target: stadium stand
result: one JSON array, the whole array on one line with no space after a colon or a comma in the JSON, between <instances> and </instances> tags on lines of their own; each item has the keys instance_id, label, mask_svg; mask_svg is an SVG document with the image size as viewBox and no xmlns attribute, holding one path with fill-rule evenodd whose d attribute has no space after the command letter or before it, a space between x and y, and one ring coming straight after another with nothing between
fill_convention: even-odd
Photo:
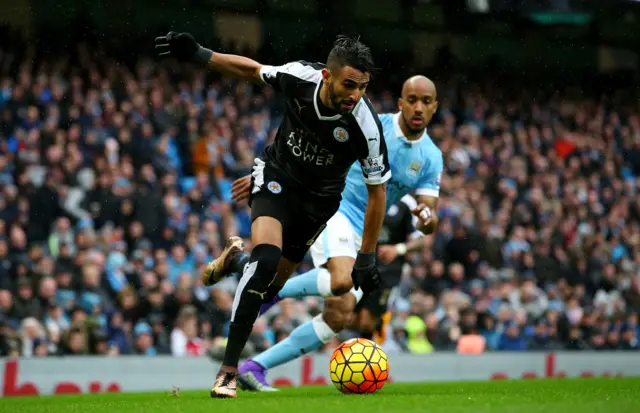
<instances>
[{"instance_id":1,"label":"stadium stand","mask_svg":"<svg viewBox=\"0 0 640 413\"><path fill-rule=\"evenodd\" d=\"M196 277L204 264L219 253L226 237L235 234L248 238L251 220L247 206L231 204L229 191L232 180L247 173L254 159L271 139L282 111L274 91L207 77L203 72L141 57L131 68L103 55L96 59L95 49L85 44L65 56L34 60L32 53L14 54L8 49L0 50L0 356L171 354L178 356L215 354L224 344L235 282L232 278L208 291ZM605 92L583 88L581 95L567 85L542 85L522 77L484 76L478 82L459 73L426 73L438 83L440 108L428 132L444 153L446 170L439 209L441 225L424 252L411 254L401 286L394 292L384 348L388 351L455 351L461 336L487 351L612 349L638 350L640 286L640 105L623 87ZM264 350L319 312L320 300L285 301L256 324L247 353ZM395 111L395 91L384 88L385 75L380 75L372 99L379 111Z\"/></svg>"}]
</instances>

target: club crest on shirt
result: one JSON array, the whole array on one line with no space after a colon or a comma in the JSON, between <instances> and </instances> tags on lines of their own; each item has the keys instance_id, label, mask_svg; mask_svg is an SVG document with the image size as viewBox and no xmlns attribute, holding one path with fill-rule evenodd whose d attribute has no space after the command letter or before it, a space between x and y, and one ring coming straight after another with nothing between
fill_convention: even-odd
<instances>
[{"instance_id":1,"label":"club crest on shirt","mask_svg":"<svg viewBox=\"0 0 640 413\"><path fill-rule=\"evenodd\" d=\"M333 135L336 140L341 143L345 142L349 139L349 135L346 129L345 129L341 127L336 127L333 131Z\"/></svg>"},{"instance_id":2,"label":"club crest on shirt","mask_svg":"<svg viewBox=\"0 0 640 413\"><path fill-rule=\"evenodd\" d=\"M422 163L419 161L414 161L416 160L412 161L409 167L408 174L412 176L417 176L419 173L422 167Z\"/></svg>"},{"instance_id":3,"label":"club crest on shirt","mask_svg":"<svg viewBox=\"0 0 640 413\"><path fill-rule=\"evenodd\" d=\"M275 194L279 194L282 190L282 188L280 184L278 182L274 181L270 181L267 185L268 190Z\"/></svg>"}]
</instances>

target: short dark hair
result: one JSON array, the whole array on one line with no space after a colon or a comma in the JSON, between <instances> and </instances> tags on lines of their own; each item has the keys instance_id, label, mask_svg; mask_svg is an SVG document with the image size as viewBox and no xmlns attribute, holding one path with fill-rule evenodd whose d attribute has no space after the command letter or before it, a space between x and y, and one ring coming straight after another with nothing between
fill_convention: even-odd
<instances>
[{"instance_id":1,"label":"short dark hair","mask_svg":"<svg viewBox=\"0 0 640 413\"><path fill-rule=\"evenodd\" d=\"M370 73L372 76L376 69L374 65L373 59L370 48L361 42L358 37L351 37L344 35L339 35L335 41L327 59L327 68L337 67L341 68L345 66L350 66L364 73Z\"/></svg>"}]
</instances>

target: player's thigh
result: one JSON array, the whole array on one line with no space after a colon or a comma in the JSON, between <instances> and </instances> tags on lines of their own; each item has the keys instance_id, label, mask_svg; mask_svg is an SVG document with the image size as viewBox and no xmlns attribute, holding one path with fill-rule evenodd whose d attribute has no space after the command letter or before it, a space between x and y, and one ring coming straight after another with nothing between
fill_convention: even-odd
<instances>
[{"instance_id":1,"label":"player's thigh","mask_svg":"<svg viewBox=\"0 0 640 413\"><path fill-rule=\"evenodd\" d=\"M346 294L353 288L352 273L353 267L356 259L349 256L338 256L328 259L327 268L331 276L331 289L333 294L337 296Z\"/></svg>"},{"instance_id":2,"label":"player's thigh","mask_svg":"<svg viewBox=\"0 0 640 413\"><path fill-rule=\"evenodd\" d=\"M339 205L339 200L320 201L316 199L304 199L304 203L302 200L292 200L288 207L291 213L287 218L283 230L283 256L293 263L299 263L303 260L310 248L316 241L327 226L327 223L336 211Z\"/></svg>"},{"instance_id":3,"label":"player's thigh","mask_svg":"<svg viewBox=\"0 0 640 413\"><path fill-rule=\"evenodd\" d=\"M281 222L274 218L267 216L259 216L252 222L251 231L251 237L253 245L267 244L274 245L282 249L283 234Z\"/></svg>"},{"instance_id":4,"label":"player's thigh","mask_svg":"<svg viewBox=\"0 0 640 413\"><path fill-rule=\"evenodd\" d=\"M356 234L349 220L341 212L337 212L328 220L324 229L314 242L310 249L311 256L315 267L318 268L326 265L330 259L338 257L348 257L355 259L357 255L358 248L356 244Z\"/></svg>"},{"instance_id":5,"label":"player's thigh","mask_svg":"<svg viewBox=\"0 0 640 413\"><path fill-rule=\"evenodd\" d=\"M354 295L348 293L340 296L328 297L324 299L323 318L324 320L331 328L336 333L349 325L353 316L353 313L356 306L356 299Z\"/></svg>"},{"instance_id":6,"label":"player's thigh","mask_svg":"<svg viewBox=\"0 0 640 413\"><path fill-rule=\"evenodd\" d=\"M282 248L283 244L283 229L286 224L287 217L291 214L287 197L292 195L277 181L277 174L264 163L261 159L257 158L253 167L251 187L250 203L252 214L252 245L267 244L275 245Z\"/></svg>"}]
</instances>

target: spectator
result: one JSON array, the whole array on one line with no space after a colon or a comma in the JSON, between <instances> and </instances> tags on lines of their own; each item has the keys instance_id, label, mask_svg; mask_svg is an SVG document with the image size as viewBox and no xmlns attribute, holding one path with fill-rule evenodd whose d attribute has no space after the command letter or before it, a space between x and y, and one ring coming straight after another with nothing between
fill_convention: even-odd
<instances>
[{"instance_id":1,"label":"spectator","mask_svg":"<svg viewBox=\"0 0 640 413\"><path fill-rule=\"evenodd\" d=\"M149 356L153 356L157 355L157 351L153 345L153 340L152 329L150 325L145 322L139 322L135 327L133 331L134 339L135 339L134 352L135 354Z\"/></svg>"},{"instance_id":2,"label":"spectator","mask_svg":"<svg viewBox=\"0 0 640 413\"><path fill-rule=\"evenodd\" d=\"M27 277L20 277L17 282L17 288L18 292L14 303L16 315L19 319L33 318L37 319L41 317L42 313L39 300L35 299L31 282Z\"/></svg>"},{"instance_id":3,"label":"spectator","mask_svg":"<svg viewBox=\"0 0 640 413\"><path fill-rule=\"evenodd\" d=\"M73 355L84 355L88 354L88 346L87 342L88 338L86 333L81 326L75 325L70 328L64 338L64 354L72 356Z\"/></svg>"},{"instance_id":4,"label":"spectator","mask_svg":"<svg viewBox=\"0 0 640 413\"><path fill-rule=\"evenodd\" d=\"M41 324L34 317L30 317L23 320L21 326L21 336L22 348L21 355L24 357L38 356L38 348L41 344L45 346L45 354L46 352L46 345L44 342L46 338L45 332Z\"/></svg>"},{"instance_id":5,"label":"spectator","mask_svg":"<svg viewBox=\"0 0 640 413\"><path fill-rule=\"evenodd\" d=\"M533 328L533 332L529 338L527 347L529 350L546 351L561 350L564 346L557 342L546 320L541 318L537 320Z\"/></svg>"},{"instance_id":6,"label":"spectator","mask_svg":"<svg viewBox=\"0 0 640 413\"><path fill-rule=\"evenodd\" d=\"M424 354L433 352L433 348L426 336L427 326L423 320L419 317L414 315L409 317L406 322L404 328L407 333L407 345L410 352L414 354Z\"/></svg>"},{"instance_id":7,"label":"spectator","mask_svg":"<svg viewBox=\"0 0 640 413\"><path fill-rule=\"evenodd\" d=\"M47 336L50 342L49 349L49 353L53 354L57 354L59 350L61 337L64 331L68 330L70 326L70 322L68 317L64 312L61 306L53 299L47 304L47 313L44 319Z\"/></svg>"},{"instance_id":8,"label":"spectator","mask_svg":"<svg viewBox=\"0 0 640 413\"><path fill-rule=\"evenodd\" d=\"M203 341L198 337L197 312L195 307L186 305L180 310L176 321L176 325L171 334L171 354L177 357L204 355L206 351L206 347Z\"/></svg>"},{"instance_id":9,"label":"spectator","mask_svg":"<svg viewBox=\"0 0 640 413\"><path fill-rule=\"evenodd\" d=\"M513 290L510 295L510 303L513 309L524 309L530 319L536 319L542 316L548 307L548 300L546 294L541 289L537 287L534 280L530 278L523 280L519 289Z\"/></svg>"},{"instance_id":10,"label":"spectator","mask_svg":"<svg viewBox=\"0 0 640 413\"><path fill-rule=\"evenodd\" d=\"M106 335L108 339L108 346L113 352L117 352L118 355L125 355L131 353L131 348L126 330L130 328L131 323L125 323L121 312L115 312L111 313L107 321Z\"/></svg>"},{"instance_id":11,"label":"spectator","mask_svg":"<svg viewBox=\"0 0 640 413\"><path fill-rule=\"evenodd\" d=\"M505 327L505 332L501 335L497 349L501 351L522 351L527 350L527 343L523 336L522 338L520 327L514 322L509 322Z\"/></svg>"}]
</instances>

